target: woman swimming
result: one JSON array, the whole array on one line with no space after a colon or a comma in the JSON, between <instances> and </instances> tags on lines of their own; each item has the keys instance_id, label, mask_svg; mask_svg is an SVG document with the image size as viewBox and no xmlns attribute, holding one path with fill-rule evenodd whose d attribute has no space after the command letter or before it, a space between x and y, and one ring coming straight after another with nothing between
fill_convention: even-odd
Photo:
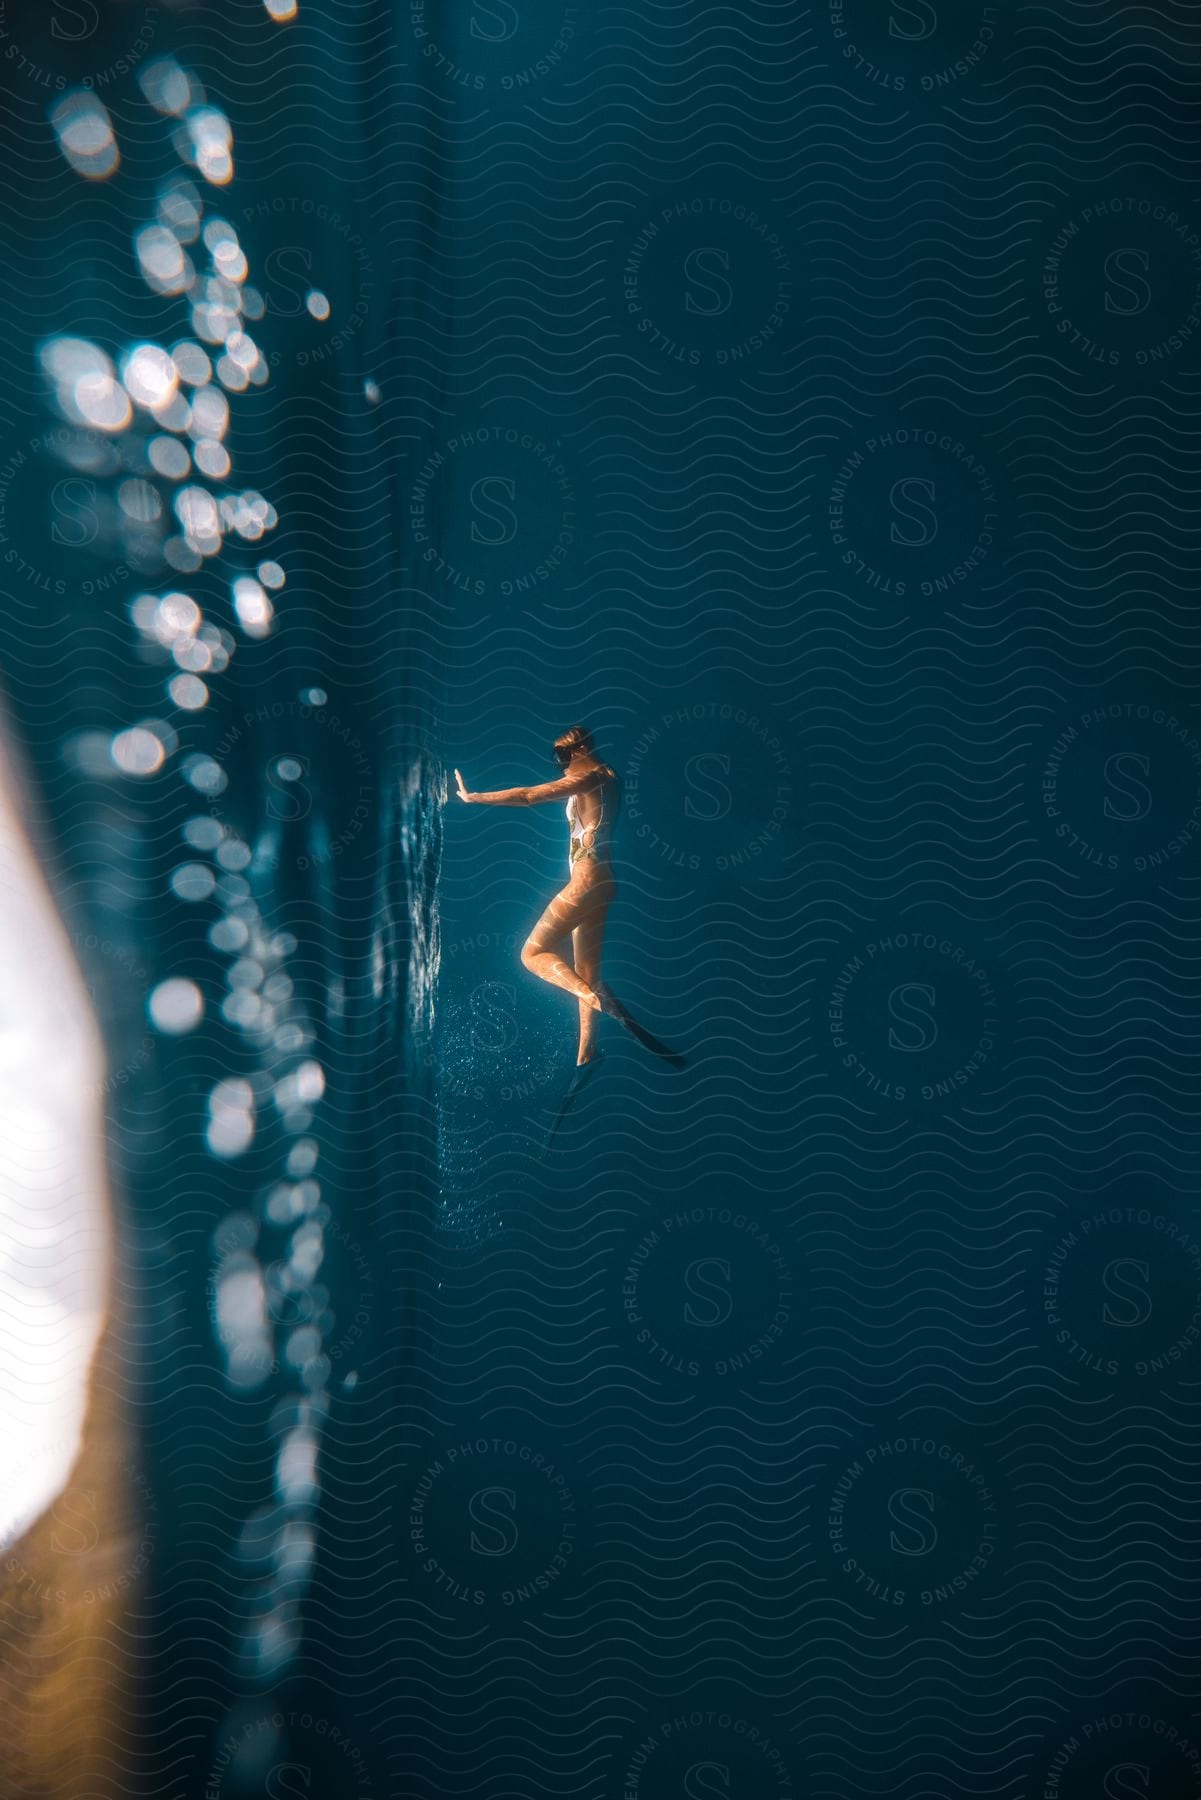
<instances>
[{"instance_id":1,"label":"woman swimming","mask_svg":"<svg viewBox=\"0 0 1201 1800\"><path fill-rule=\"evenodd\" d=\"M542 979L576 997L579 1010L578 1068L596 1061L595 1036L597 1016L601 1011L619 1020L650 1049L680 1066L684 1061L639 1026L600 979L600 963L606 920L616 889L611 852L611 836L621 784L615 771L596 757L590 732L577 724L556 739L552 750L563 775L557 780L533 786L486 792L469 792L458 768L454 772L459 799L472 804L525 806L565 800L569 829L569 881L550 903L530 933L520 953L523 965ZM560 951L571 937L572 961L567 963Z\"/></svg>"}]
</instances>

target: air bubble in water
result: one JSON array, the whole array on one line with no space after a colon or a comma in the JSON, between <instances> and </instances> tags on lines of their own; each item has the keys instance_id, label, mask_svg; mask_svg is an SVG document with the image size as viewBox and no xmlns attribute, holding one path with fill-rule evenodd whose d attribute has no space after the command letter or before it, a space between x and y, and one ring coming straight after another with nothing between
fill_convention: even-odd
<instances>
[{"instance_id":1,"label":"air bubble in water","mask_svg":"<svg viewBox=\"0 0 1201 1800\"><path fill-rule=\"evenodd\" d=\"M149 996L148 1009L151 1020L157 1029L168 1035L181 1035L195 1028L203 1018L204 1004L200 989L194 981L184 978L170 978L158 984Z\"/></svg>"},{"instance_id":2,"label":"air bubble in water","mask_svg":"<svg viewBox=\"0 0 1201 1800\"><path fill-rule=\"evenodd\" d=\"M192 81L173 57L166 56L153 59L138 75L139 84L148 102L161 114L178 117L200 97L193 90Z\"/></svg>"},{"instance_id":3,"label":"air bubble in water","mask_svg":"<svg viewBox=\"0 0 1201 1800\"><path fill-rule=\"evenodd\" d=\"M209 1123L207 1133L208 1145L213 1154L225 1158L236 1156L244 1152L254 1139L254 1095L249 1082L239 1078L231 1078L218 1083L209 1096Z\"/></svg>"},{"instance_id":4,"label":"air bubble in water","mask_svg":"<svg viewBox=\"0 0 1201 1800\"><path fill-rule=\"evenodd\" d=\"M178 866L172 873L170 885L177 897L187 902L197 903L209 898L215 887L215 878L212 870L205 864L190 862Z\"/></svg>"},{"instance_id":5,"label":"air bubble in water","mask_svg":"<svg viewBox=\"0 0 1201 1800\"><path fill-rule=\"evenodd\" d=\"M168 684L168 690L171 698L183 711L198 711L207 705L209 697L208 687L201 678L193 674L181 673L172 678Z\"/></svg>"},{"instance_id":6,"label":"air bubble in water","mask_svg":"<svg viewBox=\"0 0 1201 1800\"><path fill-rule=\"evenodd\" d=\"M257 581L249 577L238 577L234 583L234 604L239 623L248 636L254 638L264 638L269 635L274 612L271 602Z\"/></svg>"},{"instance_id":7,"label":"air bubble in water","mask_svg":"<svg viewBox=\"0 0 1201 1800\"><path fill-rule=\"evenodd\" d=\"M138 232L135 238L135 249L143 276L154 292L164 295L184 293L195 279L194 266L172 231L162 225L149 225Z\"/></svg>"},{"instance_id":8,"label":"air bubble in water","mask_svg":"<svg viewBox=\"0 0 1201 1800\"><path fill-rule=\"evenodd\" d=\"M123 358L121 372L124 385L131 399L139 406L156 412L167 407L175 396L178 385L178 373L171 357L156 344L141 343L132 347Z\"/></svg>"},{"instance_id":9,"label":"air bubble in water","mask_svg":"<svg viewBox=\"0 0 1201 1800\"><path fill-rule=\"evenodd\" d=\"M74 170L87 179L97 181L106 179L119 167L120 158L108 110L94 93L84 91L64 95L51 109L50 118L64 156Z\"/></svg>"},{"instance_id":10,"label":"air bubble in water","mask_svg":"<svg viewBox=\"0 0 1201 1800\"><path fill-rule=\"evenodd\" d=\"M110 752L114 763L124 773L141 777L153 775L161 768L165 759L164 745L155 733L143 727L135 727L113 736Z\"/></svg>"}]
</instances>

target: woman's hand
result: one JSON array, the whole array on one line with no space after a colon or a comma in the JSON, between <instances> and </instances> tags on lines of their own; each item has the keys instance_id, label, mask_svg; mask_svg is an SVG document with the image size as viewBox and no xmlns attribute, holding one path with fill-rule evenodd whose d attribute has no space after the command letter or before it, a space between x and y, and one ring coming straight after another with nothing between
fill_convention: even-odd
<instances>
[{"instance_id":1,"label":"woman's hand","mask_svg":"<svg viewBox=\"0 0 1201 1800\"><path fill-rule=\"evenodd\" d=\"M454 773L458 797L464 802L471 803L474 798L473 794L467 790L461 772L455 767Z\"/></svg>"}]
</instances>

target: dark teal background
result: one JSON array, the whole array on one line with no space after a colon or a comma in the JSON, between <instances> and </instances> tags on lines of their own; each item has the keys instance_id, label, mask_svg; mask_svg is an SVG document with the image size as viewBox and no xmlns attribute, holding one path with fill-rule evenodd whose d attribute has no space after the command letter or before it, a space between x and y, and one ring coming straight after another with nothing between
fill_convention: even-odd
<instances>
[{"instance_id":1,"label":"dark teal background","mask_svg":"<svg viewBox=\"0 0 1201 1800\"><path fill-rule=\"evenodd\" d=\"M232 1053L216 1032L168 1046L116 1106L115 1146L132 1198L130 1289L149 1462L167 1522L138 1644L146 1711L130 1791L201 1794L231 1708L291 1709L290 1770L241 1791L644 1800L1201 1794L1196 1572L1201 1242L1196 1201L1201 777L1196 618L1201 262L1196 126L1201 40L1187 7L910 5L301 2L294 26L235 2L156 13L156 29L231 116L238 173L222 204L267 295L272 384L235 409L242 476L275 501L289 601L270 644L239 653L210 733L274 703L234 760L230 809L250 835L275 816L260 767L271 749L305 750L315 778L272 896L300 938L332 1087L322 1129L336 1181L333 1310L369 1321L347 1351L322 1451L321 1553L300 1657L271 1695L256 1696L233 1630L254 1576L229 1548L270 1489L266 1397L230 1399L209 1340L204 1290L210 1229L255 1174L214 1168L197 1134L205 1084ZM90 596L48 477L4 530L65 594L6 577L5 683L31 757L65 901L161 974L200 964L205 926L163 896L178 824L167 788L97 796L58 760L67 726L114 728L149 702L125 647L124 594ZM11 66L10 158L39 204L12 218L10 452L39 432L32 343L54 328L117 339L177 329L115 266L167 151L130 78L105 95L131 147L120 182L87 188L56 159L36 81ZM479 789L552 778L551 738L579 718L626 779L608 979L690 1062L677 1074L603 1024L607 1061L548 1145L573 1058L573 1008L520 969L517 948L565 872L562 813L443 808L451 764ZM363 738L368 778L319 730L298 746L294 695L314 680ZM363 1752L352 1769L310 1718L338 1724ZM107 1009L115 1042L139 1017L128 988ZM310 280L331 295L326 328L300 309ZM305 871L297 858L344 837L347 853ZM371 828L345 836L365 784Z\"/></svg>"}]
</instances>

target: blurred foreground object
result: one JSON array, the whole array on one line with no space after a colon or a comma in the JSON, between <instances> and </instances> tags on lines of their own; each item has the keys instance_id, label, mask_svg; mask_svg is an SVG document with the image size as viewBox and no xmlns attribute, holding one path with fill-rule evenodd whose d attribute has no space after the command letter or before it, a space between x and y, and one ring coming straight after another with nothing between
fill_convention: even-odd
<instances>
[{"instance_id":1,"label":"blurred foreground object","mask_svg":"<svg viewBox=\"0 0 1201 1800\"><path fill-rule=\"evenodd\" d=\"M0 1432L5 1480L0 1485L0 1728L5 1746L0 1791L4 1795L103 1795L103 1769L112 1766L115 1792L120 1770L116 1623L146 1561L127 1510L132 1466L117 1414L113 1345L104 1335L113 1243L104 1143L105 1066L102 1045L87 988L22 824L13 762L0 744Z\"/></svg>"}]
</instances>

